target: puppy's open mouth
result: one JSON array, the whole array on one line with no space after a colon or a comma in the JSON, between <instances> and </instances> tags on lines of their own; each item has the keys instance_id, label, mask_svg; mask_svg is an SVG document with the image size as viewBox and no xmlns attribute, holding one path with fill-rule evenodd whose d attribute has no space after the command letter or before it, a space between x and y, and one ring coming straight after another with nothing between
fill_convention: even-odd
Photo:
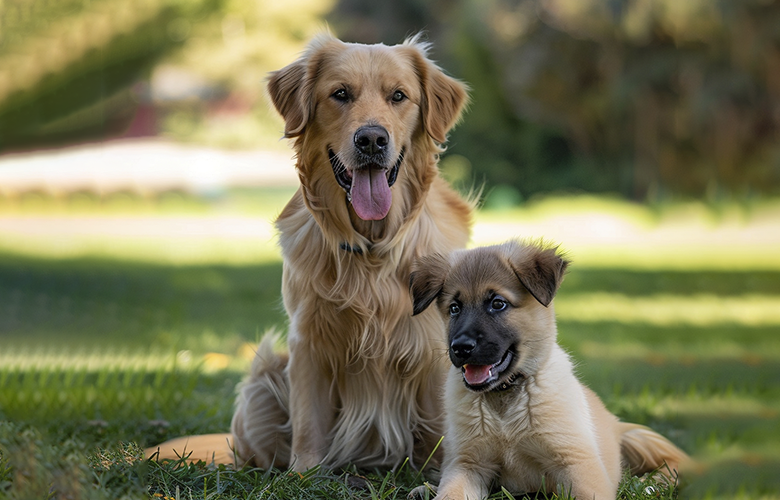
<instances>
[{"instance_id":1,"label":"puppy's open mouth","mask_svg":"<svg viewBox=\"0 0 780 500\"><path fill-rule=\"evenodd\" d=\"M511 376L508 371L512 363L514 356L512 349L508 349L499 362L489 365L464 364L462 368L463 377L467 388L479 392L487 390L496 385L500 382L502 378L507 378Z\"/></svg>"},{"instance_id":2,"label":"puppy's open mouth","mask_svg":"<svg viewBox=\"0 0 780 500\"><path fill-rule=\"evenodd\" d=\"M394 165L389 169L374 163L369 163L351 170L346 167L339 157L332 149L328 149L328 156L337 182L345 191L357 215L363 220L380 220L386 217L392 202L392 195L390 189L396 181L398 172L405 155L405 149L402 149Z\"/></svg>"}]
</instances>

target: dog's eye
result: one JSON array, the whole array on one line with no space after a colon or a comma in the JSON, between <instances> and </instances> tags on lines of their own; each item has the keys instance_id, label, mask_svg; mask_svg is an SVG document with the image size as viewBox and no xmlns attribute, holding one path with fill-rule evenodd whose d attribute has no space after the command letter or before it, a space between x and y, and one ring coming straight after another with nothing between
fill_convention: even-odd
<instances>
[{"instance_id":1,"label":"dog's eye","mask_svg":"<svg viewBox=\"0 0 780 500\"><path fill-rule=\"evenodd\" d=\"M449 307L449 312L450 316L456 316L461 313L460 312L461 310L459 304L455 303L452 303Z\"/></svg>"},{"instance_id":2,"label":"dog's eye","mask_svg":"<svg viewBox=\"0 0 780 500\"><path fill-rule=\"evenodd\" d=\"M349 95L345 89L337 89L332 95L333 98L339 101L345 102L349 99Z\"/></svg>"},{"instance_id":3,"label":"dog's eye","mask_svg":"<svg viewBox=\"0 0 780 500\"><path fill-rule=\"evenodd\" d=\"M392 97L392 101L396 103L400 102L407 98L407 97L402 91L398 90L393 93Z\"/></svg>"},{"instance_id":4,"label":"dog's eye","mask_svg":"<svg viewBox=\"0 0 780 500\"><path fill-rule=\"evenodd\" d=\"M499 298L498 296L493 298L490 304L491 309L496 312L504 310L507 306L507 302L500 297Z\"/></svg>"}]
</instances>

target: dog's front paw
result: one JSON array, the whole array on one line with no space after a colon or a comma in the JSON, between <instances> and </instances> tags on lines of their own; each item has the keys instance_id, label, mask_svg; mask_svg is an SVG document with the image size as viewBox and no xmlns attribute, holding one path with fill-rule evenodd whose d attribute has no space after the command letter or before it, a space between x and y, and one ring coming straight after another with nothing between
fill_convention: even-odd
<instances>
[{"instance_id":1,"label":"dog's front paw","mask_svg":"<svg viewBox=\"0 0 780 500\"><path fill-rule=\"evenodd\" d=\"M437 494L437 487L425 482L424 484L415 488L409 493L408 498L410 500L428 500Z\"/></svg>"}]
</instances>

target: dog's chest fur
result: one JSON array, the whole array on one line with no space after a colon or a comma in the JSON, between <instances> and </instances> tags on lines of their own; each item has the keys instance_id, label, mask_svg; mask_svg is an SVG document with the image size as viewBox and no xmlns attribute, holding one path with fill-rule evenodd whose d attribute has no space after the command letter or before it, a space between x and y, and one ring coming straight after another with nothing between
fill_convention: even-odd
<instances>
[{"instance_id":1,"label":"dog's chest fur","mask_svg":"<svg viewBox=\"0 0 780 500\"><path fill-rule=\"evenodd\" d=\"M304 349L313 363L309 367L330 383L329 394L334 416L329 433L330 445L325 464L355 463L367 467L391 467L416 454L415 447L421 438L429 442L417 460L424 461L441 434L441 401L430 397L443 383L447 362L442 354L446 349L441 333L444 328L443 321L433 309L412 318L412 307L408 289L408 278L412 260L421 252L446 251L465 246L469 231L455 207L468 208L437 180L420 214L396 232L403 236L397 243L387 242L367 253L346 252L340 245L343 238L329 239L307 210L300 210L303 201L295 198L277 222L284 256L283 299L291 324L289 340L292 357Z\"/></svg>"}]
</instances>

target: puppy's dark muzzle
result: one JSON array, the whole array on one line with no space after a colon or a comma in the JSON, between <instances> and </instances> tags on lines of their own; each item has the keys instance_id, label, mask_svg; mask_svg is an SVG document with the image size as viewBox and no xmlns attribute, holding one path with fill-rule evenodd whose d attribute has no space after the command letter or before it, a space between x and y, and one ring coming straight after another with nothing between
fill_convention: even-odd
<instances>
[{"instance_id":1,"label":"puppy's dark muzzle","mask_svg":"<svg viewBox=\"0 0 780 500\"><path fill-rule=\"evenodd\" d=\"M460 367L465 364L470 360L472 354L475 350L477 346L477 340L466 335L454 338L450 345L449 353L451 361L456 367Z\"/></svg>"}]
</instances>

